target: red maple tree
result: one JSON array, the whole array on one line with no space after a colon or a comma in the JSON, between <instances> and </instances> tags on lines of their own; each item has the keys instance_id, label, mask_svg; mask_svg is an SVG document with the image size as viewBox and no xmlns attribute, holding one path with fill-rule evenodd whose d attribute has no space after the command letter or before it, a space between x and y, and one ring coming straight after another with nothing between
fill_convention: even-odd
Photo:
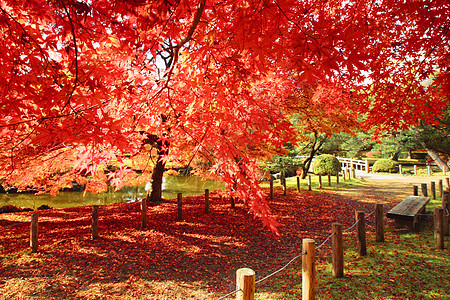
<instances>
[{"instance_id":1,"label":"red maple tree","mask_svg":"<svg viewBox=\"0 0 450 300\"><path fill-rule=\"evenodd\" d=\"M364 117L365 126L384 128L409 127L420 120L431 123L447 103L448 88L449 42L448 1L347 1L253 0L246 1L170 0L97 1L47 0L20 1L2 0L0 4L0 31L2 38L0 56L0 176L6 184L41 187L54 192L76 180L85 183L88 191L104 191L108 179L119 187L124 179L133 175L125 162L140 152L147 139L158 148L160 164L188 153L208 160L214 173L233 190L233 195L248 202L251 211L275 232L277 223L271 216L258 182L257 166L250 150L276 148L292 138L293 130L287 117L290 96L298 85L317 84L350 93L352 110ZM331 97L320 97L325 106L336 105ZM111 165L116 167L106 176L105 168Z\"/></svg>"}]
</instances>

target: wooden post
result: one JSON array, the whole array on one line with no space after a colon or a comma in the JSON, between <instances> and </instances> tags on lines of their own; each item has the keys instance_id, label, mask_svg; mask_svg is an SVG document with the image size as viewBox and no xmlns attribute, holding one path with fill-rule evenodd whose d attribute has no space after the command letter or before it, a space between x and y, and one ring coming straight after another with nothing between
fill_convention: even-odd
<instances>
[{"instance_id":1,"label":"wooden post","mask_svg":"<svg viewBox=\"0 0 450 300\"><path fill-rule=\"evenodd\" d=\"M182 220L183 219L182 212L182 193L177 193L177 200L178 214L177 218L178 220Z\"/></svg>"},{"instance_id":2,"label":"wooden post","mask_svg":"<svg viewBox=\"0 0 450 300\"><path fill-rule=\"evenodd\" d=\"M319 189L322 189L322 178L320 174L318 175Z\"/></svg>"},{"instance_id":3,"label":"wooden post","mask_svg":"<svg viewBox=\"0 0 450 300\"><path fill-rule=\"evenodd\" d=\"M336 183L339 184L339 172L337 172L336 177Z\"/></svg>"},{"instance_id":4,"label":"wooden post","mask_svg":"<svg viewBox=\"0 0 450 300\"><path fill-rule=\"evenodd\" d=\"M365 163L365 167L366 173L369 173L369 162L366 158Z\"/></svg>"},{"instance_id":5,"label":"wooden post","mask_svg":"<svg viewBox=\"0 0 450 300\"><path fill-rule=\"evenodd\" d=\"M360 211L355 211L356 222L357 221L358 221L356 235L357 233L357 240L358 254L359 256L363 256L367 254L366 242L365 223L365 216L364 212Z\"/></svg>"},{"instance_id":6,"label":"wooden post","mask_svg":"<svg viewBox=\"0 0 450 300\"><path fill-rule=\"evenodd\" d=\"M417 165L414 165L414 175L417 175Z\"/></svg>"},{"instance_id":7,"label":"wooden post","mask_svg":"<svg viewBox=\"0 0 450 300\"><path fill-rule=\"evenodd\" d=\"M270 181L270 199L273 200L274 198L274 191L273 178L271 178Z\"/></svg>"},{"instance_id":8,"label":"wooden post","mask_svg":"<svg viewBox=\"0 0 450 300\"><path fill-rule=\"evenodd\" d=\"M402 175L402 166L403 165L399 164L399 174Z\"/></svg>"},{"instance_id":9,"label":"wooden post","mask_svg":"<svg viewBox=\"0 0 450 300\"><path fill-rule=\"evenodd\" d=\"M147 199L148 198L144 197L141 202L141 228L143 229L147 227L147 202L146 204Z\"/></svg>"},{"instance_id":10,"label":"wooden post","mask_svg":"<svg viewBox=\"0 0 450 300\"><path fill-rule=\"evenodd\" d=\"M315 299L315 271L316 273L315 266L315 243L314 239L309 239L307 238L302 240L302 254L303 252L302 259L302 300L310 300Z\"/></svg>"},{"instance_id":11,"label":"wooden post","mask_svg":"<svg viewBox=\"0 0 450 300\"><path fill-rule=\"evenodd\" d=\"M443 181L441 178L438 182L438 187L439 197L441 197L442 199L443 195Z\"/></svg>"},{"instance_id":12,"label":"wooden post","mask_svg":"<svg viewBox=\"0 0 450 300\"><path fill-rule=\"evenodd\" d=\"M311 179L311 175L308 175L308 190L311 191L312 189Z\"/></svg>"},{"instance_id":13,"label":"wooden post","mask_svg":"<svg viewBox=\"0 0 450 300\"><path fill-rule=\"evenodd\" d=\"M299 193L301 189L300 186L300 178L301 177L297 176L297 189Z\"/></svg>"},{"instance_id":14,"label":"wooden post","mask_svg":"<svg viewBox=\"0 0 450 300\"><path fill-rule=\"evenodd\" d=\"M252 300L254 299L255 289L255 273L252 269L248 268L241 268L236 271L236 300Z\"/></svg>"},{"instance_id":15,"label":"wooden post","mask_svg":"<svg viewBox=\"0 0 450 300\"><path fill-rule=\"evenodd\" d=\"M338 223L332 223L332 274L334 278L342 278L344 275L344 266L343 245L342 224Z\"/></svg>"},{"instance_id":16,"label":"wooden post","mask_svg":"<svg viewBox=\"0 0 450 300\"><path fill-rule=\"evenodd\" d=\"M385 239L384 234L384 211L383 204L376 204L375 216L376 230L376 241L379 242L384 242Z\"/></svg>"},{"instance_id":17,"label":"wooden post","mask_svg":"<svg viewBox=\"0 0 450 300\"><path fill-rule=\"evenodd\" d=\"M30 243L31 251L32 253L36 253L38 249L38 213L36 212L31 215L30 234Z\"/></svg>"},{"instance_id":18,"label":"wooden post","mask_svg":"<svg viewBox=\"0 0 450 300\"><path fill-rule=\"evenodd\" d=\"M431 187L430 185L432 199L435 200L436 198L436 186L434 181L431 181Z\"/></svg>"},{"instance_id":19,"label":"wooden post","mask_svg":"<svg viewBox=\"0 0 450 300\"><path fill-rule=\"evenodd\" d=\"M431 176L431 165L428 165L427 168L428 172L428 176Z\"/></svg>"},{"instance_id":20,"label":"wooden post","mask_svg":"<svg viewBox=\"0 0 450 300\"><path fill-rule=\"evenodd\" d=\"M443 191L442 201L443 215L443 223L444 229L443 231L445 236L449 236L450 232L449 234L450 228L449 230L450 220L450 192L448 191Z\"/></svg>"},{"instance_id":21,"label":"wooden post","mask_svg":"<svg viewBox=\"0 0 450 300\"><path fill-rule=\"evenodd\" d=\"M205 211L204 209L205 214L209 214L210 210L209 209L209 189L205 189Z\"/></svg>"},{"instance_id":22,"label":"wooden post","mask_svg":"<svg viewBox=\"0 0 450 300\"><path fill-rule=\"evenodd\" d=\"M331 173L328 173L328 186L331 186Z\"/></svg>"},{"instance_id":23,"label":"wooden post","mask_svg":"<svg viewBox=\"0 0 450 300\"><path fill-rule=\"evenodd\" d=\"M419 186L415 185L413 187L413 194L414 196L418 196L418 187Z\"/></svg>"},{"instance_id":24,"label":"wooden post","mask_svg":"<svg viewBox=\"0 0 450 300\"><path fill-rule=\"evenodd\" d=\"M443 209L441 208L435 208L434 211L434 229L435 245L436 249L444 249L444 241L443 226L444 228L443 219Z\"/></svg>"},{"instance_id":25,"label":"wooden post","mask_svg":"<svg viewBox=\"0 0 450 300\"><path fill-rule=\"evenodd\" d=\"M283 182L282 180L283 184L283 193L285 197L287 194L286 179L287 178L283 178Z\"/></svg>"},{"instance_id":26,"label":"wooden post","mask_svg":"<svg viewBox=\"0 0 450 300\"><path fill-rule=\"evenodd\" d=\"M98 205L93 205L92 208L92 240L97 240L99 235L98 232L98 219L99 209Z\"/></svg>"},{"instance_id":27,"label":"wooden post","mask_svg":"<svg viewBox=\"0 0 450 300\"><path fill-rule=\"evenodd\" d=\"M424 197L428 197L428 195L427 184L425 183L426 184L421 184L421 188L422 194Z\"/></svg>"}]
</instances>

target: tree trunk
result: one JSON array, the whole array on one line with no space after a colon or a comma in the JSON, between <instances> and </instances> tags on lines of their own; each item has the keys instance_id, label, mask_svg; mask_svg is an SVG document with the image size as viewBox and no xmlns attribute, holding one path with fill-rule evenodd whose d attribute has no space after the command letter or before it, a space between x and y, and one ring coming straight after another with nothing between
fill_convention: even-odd
<instances>
[{"instance_id":1,"label":"tree trunk","mask_svg":"<svg viewBox=\"0 0 450 300\"><path fill-rule=\"evenodd\" d=\"M448 172L449 171L449 167L442 159L437 151L428 148L424 145L425 148L427 152L430 156L436 163L442 171Z\"/></svg>"},{"instance_id":2,"label":"tree trunk","mask_svg":"<svg viewBox=\"0 0 450 300\"><path fill-rule=\"evenodd\" d=\"M150 201L154 202L158 202L162 201L162 189L163 175L165 168L165 163L164 158L169 152L169 144L166 140L165 142L158 140L156 143L158 152L157 161L153 169L152 177L151 181L152 189L150 196Z\"/></svg>"},{"instance_id":3,"label":"tree trunk","mask_svg":"<svg viewBox=\"0 0 450 300\"><path fill-rule=\"evenodd\" d=\"M400 149L399 151L395 152L392 158L393 161L397 161L398 163L400 153L401 153Z\"/></svg>"},{"instance_id":4,"label":"tree trunk","mask_svg":"<svg viewBox=\"0 0 450 300\"><path fill-rule=\"evenodd\" d=\"M314 134L314 141L310 151L309 156L304 162L304 169L302 175L302 179L305 179L307 176L313 158L322 145L324 141L322 140L318 141L318 137L316 131Z\"/></svg>"},{"instance_id":5,"label":"tree trunk","mask_svg":"<svg viewBox=\"0 0 450 300\"><path fill-rule=\"evenodd\" d=\"M162 157L161 157L158 152L157 162L153 169L151 181L151 188L152 188L149 201L154 202L158 202L162 201L162 189L163 175L165 167L165 163L162 161Z\"/></svg>"}]
</instances>

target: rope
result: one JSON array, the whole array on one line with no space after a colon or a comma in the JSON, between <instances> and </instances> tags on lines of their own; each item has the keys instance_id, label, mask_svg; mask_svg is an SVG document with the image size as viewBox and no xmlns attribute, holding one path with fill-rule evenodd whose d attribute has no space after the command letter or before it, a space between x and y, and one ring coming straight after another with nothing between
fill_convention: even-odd
<instances>
[{"instance_id":1,"label":"rope","mask_svg":"<svg viewBox=\"0 0 450 300\"><path fill-rule=\"evenodd\" d=\"M359 218L352 226L348 228L343 230L343 232L349 231L350 230L356 226L358 224L359 220ZM375 213L373 212L369 214L365 217L368 217L372 215L373 214Z\"/></svg>"},{"instance_id":2,"label":"rope","mask_svg":"<svg viewBox=\"0 0 450 300\"><path fill-rule=\"evenodd\" d=\"M266 280L271 277L280 272L286 268L294 261L300 257L307 254L306 252L296 256L293 258L281 268L268 275L261 279L257 281L255 281L255 285L261 282ZM316 246L316 250L320 249L334 234L330 234L317 248ZM235 290L231 292L217 299L219 300L223 299L238 292L239 290ZM356 225L359 221L359 218L352 226L342 231L344 232L349 230L356 226ZM373 212L369 214L366 216L368 217L375 213Z\"/></svg>"},{"instance_id":3,"label":"rope","mask_svg":"<svg viewBox=\"0 0 450 300\"><path fill-rule=\"evenodd\" d=\"M288 263L278 270L257 281L254 283L257 284L271 277L285 269L288 266L295 260L304 255L306 255L306 251L304 254L298 255L290 260Z\"/></svg>"},{"instance_id":4,"label":"rope","mask_svg":"<svg viewBox=\"0 0 450 300\"><path fill-rule=\"evenodd\" d=\"M217 299L219 300L223 299L229 296L238 292L240 290L237 290L233 291Z\"/></svg>"}]
</instances>

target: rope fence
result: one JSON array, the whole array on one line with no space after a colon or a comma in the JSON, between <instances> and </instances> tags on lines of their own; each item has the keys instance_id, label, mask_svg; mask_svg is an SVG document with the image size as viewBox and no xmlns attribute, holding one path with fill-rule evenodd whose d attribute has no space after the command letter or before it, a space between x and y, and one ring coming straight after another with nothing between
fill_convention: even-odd
<instances>
[{"instance_id":1,"label":"rope fence","mask_svg":"<svg viewBox=\"0 0 450 300\"><path fill-rule=\"evenodd\" d=\"M307 254L306 252L292 258L289 262L284 265L284 266L268 275L259 280L254 282L255 285L260 283L266 280L279 273L285 269L296 260L301 257L305 256ZM334 236L335 236L335 233L331 233L319 246L315 247L315 250L319 250L322 247ZM233 291L218 298L218 300L221 300L226 298L242 290L238 289L237 289ZM344 230L342 232L346 232L352 229L360 223L361 219L357 218L355 222L348 228ZM376 212L373 212L369 214L366 216L369 217L375 213Z\"/></svg>"},{"instance_id":2,"label":"rope fence","mask_svg":"<svg viewBox=\"0 0 450 300\"><path fill-rule=\"evenodd\" d=\"M333 277L343 277L343 259L342 232L348 232L356 227L358 254L360 256L366 255L365 223L365 219L375 214L375 220L376 242L384 242L384 210L382 204L376 204L376 210L365 216L363 211L355 211L356 221L349 227L343 230L341 224L337 223L333 223L332 232L320 245L309 250L313 252L320 249L333 237L332 258L332 263ZM235 298L241 300L253 299L255 290L255 285L264 281L279 273L285 269L301 256L303 260L309 253L303 249L303 253L294 257L282 267L259 280L255 281L255 274L253 270L246 268L244 270L250 270L253 277L251 284L242 286L239 282L241 281L239 273L241 269L237 270L237 289L222 296L218 300L224 299L234 294L241 293ZM449 211L447 207L444 208L435 208L434 215L435 249L444 249L444 235L449 235L444 230L446 224L448 228L448 222L446 219L449 215ZM305 261L302 264L302 291L303 299L315 299L315 283L314 272L305 270ZM310 243L315 244L314 239L303 239L303 248ZM312 258L306 259L306 269L312 260L313 265L308 268L314 268L314 254ZM433 214L418 214L416 215L433 216ZM446 203L444 198L442 204Z\"/></svg>"},{"instance_id":3,"label":"rope fence","mask_svg":"<svg viewBox=\"0 0 450 300\"><path fill-rule=\"evenodd\" d=\"M375 220L376 242L384 242L384 210L382 204L377 204L375 210L365 216L364 211L355 211L355 222L349 227L342 230L342 224L338 223L332 223L332 232L319 246L315 247L315 240L307 238L303 239L303 245L302 254L296 255L280 268L255 282L255 273L252 269L246 268L237 269L237 288L217 299L221 300L237 293L237 299L254 299L241 296L248 295L255 292L255 285L264 281L283 271L296 260L302 257L302 287L304 299L314 299L315 280L314 276L315 251L320 249L331 239L333 239L332 252L332 261L333 277L343 277L343 258L342 233L352 230L356 227L356 231L358 254L360 257L366 255L366 240L365 219L375 214ZM442 190L440 193L442 197L442 208L434 208L435 238L435 247L438 249L444 249L444 236L448 235L449 213L449 191ZM34 212L31 216L31 222L18 222L0 227L5 228L26 224L30 224L30 245L32 252L38 252L38 213ZM98 226L99 206L95 204L92 208L92 240L97 240L99 235ZM141 227L146 228L146 204L143 200L141 207ZM178 217L179 221L183 219L182 210L182 194L177 194ZM205 189L205 214L209 212L209 191ZM415 214L415 216L433 216L433 214L424 214L422 210ZM427 194L427 189L426 184L422 184L422 192L425 197ZM413 192L416 196L418 192L418 186L414 186ZM271 184L271 199L273 193Z\"/></svg>"}]
</instances>

